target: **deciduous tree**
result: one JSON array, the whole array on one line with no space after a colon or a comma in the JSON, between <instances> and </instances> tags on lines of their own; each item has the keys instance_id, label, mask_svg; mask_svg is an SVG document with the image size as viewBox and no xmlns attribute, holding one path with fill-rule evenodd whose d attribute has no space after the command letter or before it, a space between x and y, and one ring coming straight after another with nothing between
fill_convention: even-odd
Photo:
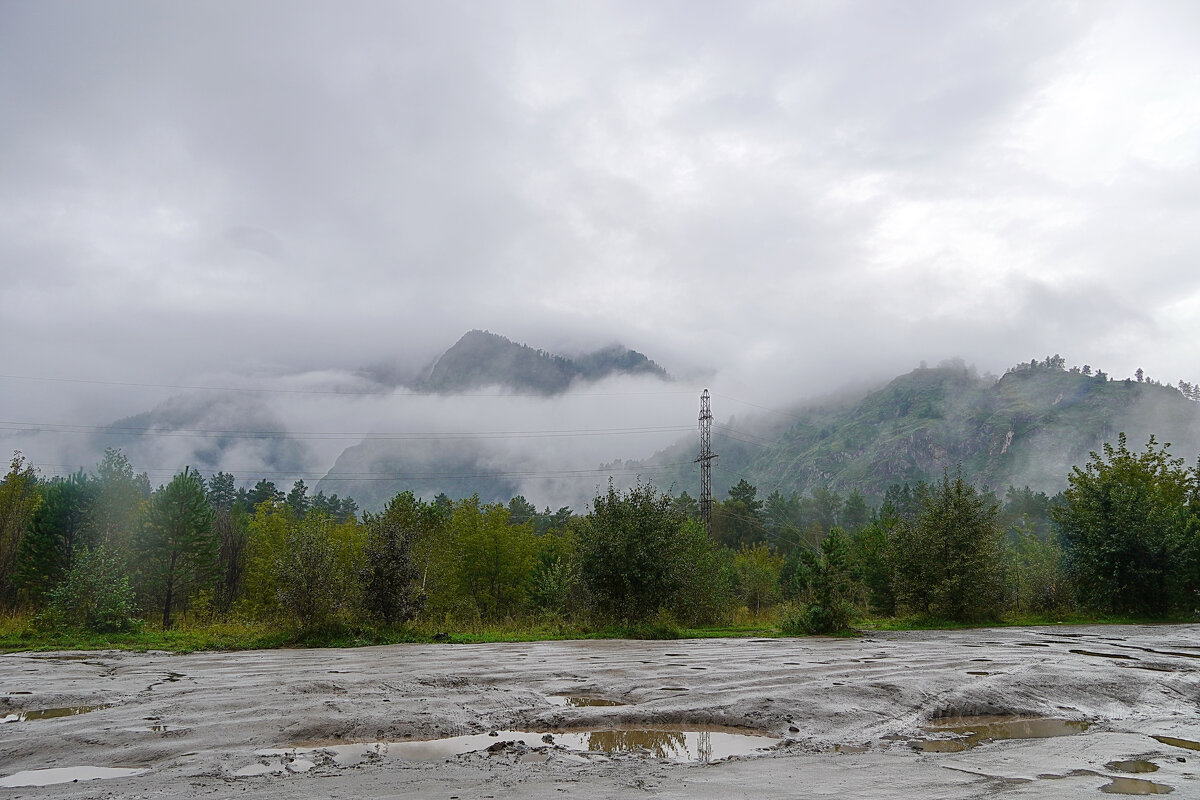
<instances>
[{"instance_id":1,"label":"deciduous tree","mask_svg":"<svg viewBox=\"0 0 1200 800\"><path fill-rule=\"evenodd\" d=\"M1198 476L1185 469L1182 460L1169 457L1169 444L1160 445L1152 435L1142 453L1130 452L1124 432L1115 445L1105 444L1102 454L1092 453L1088 464L1072 469L1063 504L1050 512L1061 530L1081 601L1109 612L1160 615L1177 608L1191 608L1192 596L1197 587L1197 540L1200 535L1200 515L1195 503Z\"/></svg>"},{"instance_id":2,"label":"deciduous tree","mask_svg":"<svg viewBox=\"0 0 1200 800\"><path fill-rule=\"evenodd\" d=\"M653 617L662 610L691 618L710 618L726 608L731 594L728 569L698 523L686 519L668 495L660 494L651 484L640 484L620 493L610 484L606 493L594 499L592 512L580 528L578 545L580 574L597 612L604 617L636 623Z\"/></svg>"}]
</instances>

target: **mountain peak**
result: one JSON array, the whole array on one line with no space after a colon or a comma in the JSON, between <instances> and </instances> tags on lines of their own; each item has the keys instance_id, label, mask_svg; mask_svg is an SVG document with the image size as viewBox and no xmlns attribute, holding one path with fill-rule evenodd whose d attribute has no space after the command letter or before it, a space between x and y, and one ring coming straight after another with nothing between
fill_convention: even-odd
<instances>
[{"instance_id":1,"label":"mountain peak","mask_svg":"<svg viewBox=\"0 0 1200 800\"><path fill-rule=\"evenodd\" d=\"M615 374L646 374L668 379L665 369L641 353L616 344L573 358L536 349L488 331L475 329L467 332L436 361L422 384L422 388L441 393L451 393L492 385L506 386L515 390L547 395L559 394L566 391L574 380L594 381Z\"/></svg>"}]
</instances>

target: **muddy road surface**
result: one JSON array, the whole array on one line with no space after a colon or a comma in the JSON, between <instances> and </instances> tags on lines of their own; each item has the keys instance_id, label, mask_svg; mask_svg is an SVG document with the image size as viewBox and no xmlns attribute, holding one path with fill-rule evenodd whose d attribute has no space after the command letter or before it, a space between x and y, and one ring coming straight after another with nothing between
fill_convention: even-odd
<instances>
[{"instance_id":1,"label":"muddy road surface","mask_svg":"<svg viewBox=\"0 0 1200 800\"><path fill-rule=\"evenodd\" d=\"M353 649L287 650L182 655L106 652L0 654L0 798L344 797L348 798L771 797L879 798L1094 797L1103 793L1168 793L1200 799L1200 626L1186 626L1055 627L868 634L858 639L587 641L478 645L407 645Z\"/></svg>"}]
</instances>

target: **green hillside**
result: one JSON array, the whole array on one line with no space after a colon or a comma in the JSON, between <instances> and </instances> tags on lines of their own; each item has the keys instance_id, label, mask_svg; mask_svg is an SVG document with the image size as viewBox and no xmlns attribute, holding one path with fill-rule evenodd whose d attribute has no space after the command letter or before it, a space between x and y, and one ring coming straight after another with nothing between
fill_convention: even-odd
<instances>
[{"instance_id":1,"label":"green hillside","mask_svg":"<svg viewBox=\"0 0 1200 800\"><path fill-rule=\"evenodd\" d=\"M1086 462L1088 454L1123 431L1139 447L1152 435L1173 445L1172 452L1192 462L1200 451L1200 405L1172 387L1086 374L1051 362L1019 365L998 380L980 377L961 363L914 370L856 401L796 410L784 424L740 423L735 427L716 424L712 443L720 458L713 475L714 495L720 497L742 477L759 487L763 495L774 490L807 494L821 486L845 494L855 489L875 501L893 484L935 479L960 465L970 482L999 489L1016 484L1052 493L1063 489L1072 466ZM678 463L696 450L695 442L683 442L653 458L652 463ZM678 490L695 491L696 472L685 467L672 477Z\"/></svg>"}]
</instances>

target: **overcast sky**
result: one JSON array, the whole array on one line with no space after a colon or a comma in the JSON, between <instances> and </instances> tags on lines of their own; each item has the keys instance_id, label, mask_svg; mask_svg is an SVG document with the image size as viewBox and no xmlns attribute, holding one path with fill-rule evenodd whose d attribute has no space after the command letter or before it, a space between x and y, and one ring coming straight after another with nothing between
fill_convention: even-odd
<instances>
[{"instance_id":1,"label":"overcast sky","mask_svg":"<svg viewBox=\"0 0 1200 800\"><path fill-rule=\"evenodd\" d=\"M1160 381L1200 380L1200 4L1193 2L630 2L0 2L0 331L4 374L155 383L190 383L380 363L422 364L471 328L485 328L548 350L582 349L621 340L683 376L711 371L729 393L767 405L957 355L989 372L1054 351L1122 378L1140 366ZM51 413L69 385L1 380L13 414ZM107 394L100 415L120 405Z\"/></svg>"}]
</instances>

